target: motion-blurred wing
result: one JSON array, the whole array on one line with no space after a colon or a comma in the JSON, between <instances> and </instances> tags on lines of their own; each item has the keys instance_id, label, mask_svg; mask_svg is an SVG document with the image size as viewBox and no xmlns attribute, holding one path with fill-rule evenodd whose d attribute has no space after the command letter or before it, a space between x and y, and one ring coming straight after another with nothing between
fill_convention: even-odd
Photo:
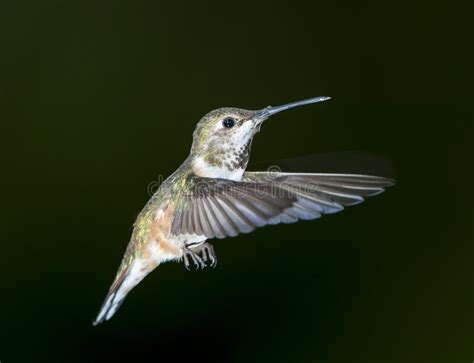
<instances>
[{"instance_id":1,"label":"motion-blurred wing","mask_svg":"<svg viewBox=\"0 0 474 363\"><path fill-rule=\"evenodd\" d=\"M318 218L323 214L335 213L348 206L360 203L367 197L381 193L387 187L393 185L393 180L374 176L343 174L317 174L254 172L245 172L242 182L218 179L196 178L195 188L185 199L176 212L172 227L172 233L176 235L196 235L208 238L223 238L253 231L256 228L270 224L287 223Z\"/></svg>"}]
</instances>

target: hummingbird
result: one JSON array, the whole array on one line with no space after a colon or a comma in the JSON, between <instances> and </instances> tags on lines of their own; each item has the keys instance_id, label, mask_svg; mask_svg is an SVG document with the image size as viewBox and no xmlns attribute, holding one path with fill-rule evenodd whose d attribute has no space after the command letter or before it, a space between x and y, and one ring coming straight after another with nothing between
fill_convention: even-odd
<instances>
[{"instance_id":1,"label":"hummingbird","mask_svg":"<svg viewBox=\"0 0 474 363\"><path fill-rule=\"evenodd\" d=\"M132 234L116 276L95 321L95 325L110 319L116 312L128 294L141 280L162 263L173 261L183 261L187 270L192 266L199 268L216 265L217 260L213 246L207 241L214 238L221 239L251 232L258 227L283 223L293 223L299 220L310 220L341 211L345 207L360 203L366 197L378 194L394 184L394 180L371 175L323 173L290 173L270 171L246 172L253 138L265 120L282 111L301 106L329 100L331 97L316 97L275 107L270 106L256 111L230 107L213 110L201 118L194 131L190 154L178 169L163 182L147 203L134 222Z\"/></svg>"}]
</instances>

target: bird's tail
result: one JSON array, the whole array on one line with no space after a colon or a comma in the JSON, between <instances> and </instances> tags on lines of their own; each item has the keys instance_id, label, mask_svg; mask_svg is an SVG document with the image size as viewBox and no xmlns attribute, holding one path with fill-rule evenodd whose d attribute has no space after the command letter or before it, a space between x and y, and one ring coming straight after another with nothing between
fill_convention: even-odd
<instances>
[{"instance_id":1,"label":"bird's tail","mask_svg":"<svg viewBox=\"0 0 474 363\"><path fill-rule=\"evenodd\" d=\"M112 286L111 286L103 304L96 319L93 323L94 326L105 321L110 319L115 313L123 302L128 293L151 271L146 265L143 260L136 259L123 268L121 267Z\"/></svg>"}]
</instances>

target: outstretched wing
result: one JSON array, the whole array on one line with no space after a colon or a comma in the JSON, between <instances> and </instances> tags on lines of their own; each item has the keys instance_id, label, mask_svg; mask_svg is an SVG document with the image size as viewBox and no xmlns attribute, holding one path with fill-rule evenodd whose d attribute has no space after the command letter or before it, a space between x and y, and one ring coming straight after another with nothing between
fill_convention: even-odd
<instances>
[{"instance_id":1,"label":"outstretched wing","mask_svg":"<svg viewBox=\"0 0 474 363\"><path fill-rule=\"evenodd\" d=\"M319 218L323 214L328 214L341 211L344 207L360 203L367 197L381 193L385 188L394 184L393 180L376 176L344 174L314 174L258 172L245 172L241 182L227 180L196 177L193 189L184 199L175 214L171 232L175 235L195 235L209 238L222 238L234 236L240 233L249 233L255 229L269 224L288 223Z\"/></svg>"}]
</instances>

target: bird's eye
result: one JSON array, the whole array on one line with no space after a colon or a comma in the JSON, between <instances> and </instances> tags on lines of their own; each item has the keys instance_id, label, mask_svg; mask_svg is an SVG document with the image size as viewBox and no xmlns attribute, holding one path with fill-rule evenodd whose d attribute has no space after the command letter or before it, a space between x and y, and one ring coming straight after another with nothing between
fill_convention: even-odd
<instances>
[{"instance_id":1,"label":"bird's eye","mask_svg":"<svg viewBox=\"0 0 474 363\"><path fill-rule=\"evenodd\" d=\"M228 118L223 119L222 123L225 128L232 128L235 124L235 119L231 117L226 117Z\"/></svg>"}]
</instances>

